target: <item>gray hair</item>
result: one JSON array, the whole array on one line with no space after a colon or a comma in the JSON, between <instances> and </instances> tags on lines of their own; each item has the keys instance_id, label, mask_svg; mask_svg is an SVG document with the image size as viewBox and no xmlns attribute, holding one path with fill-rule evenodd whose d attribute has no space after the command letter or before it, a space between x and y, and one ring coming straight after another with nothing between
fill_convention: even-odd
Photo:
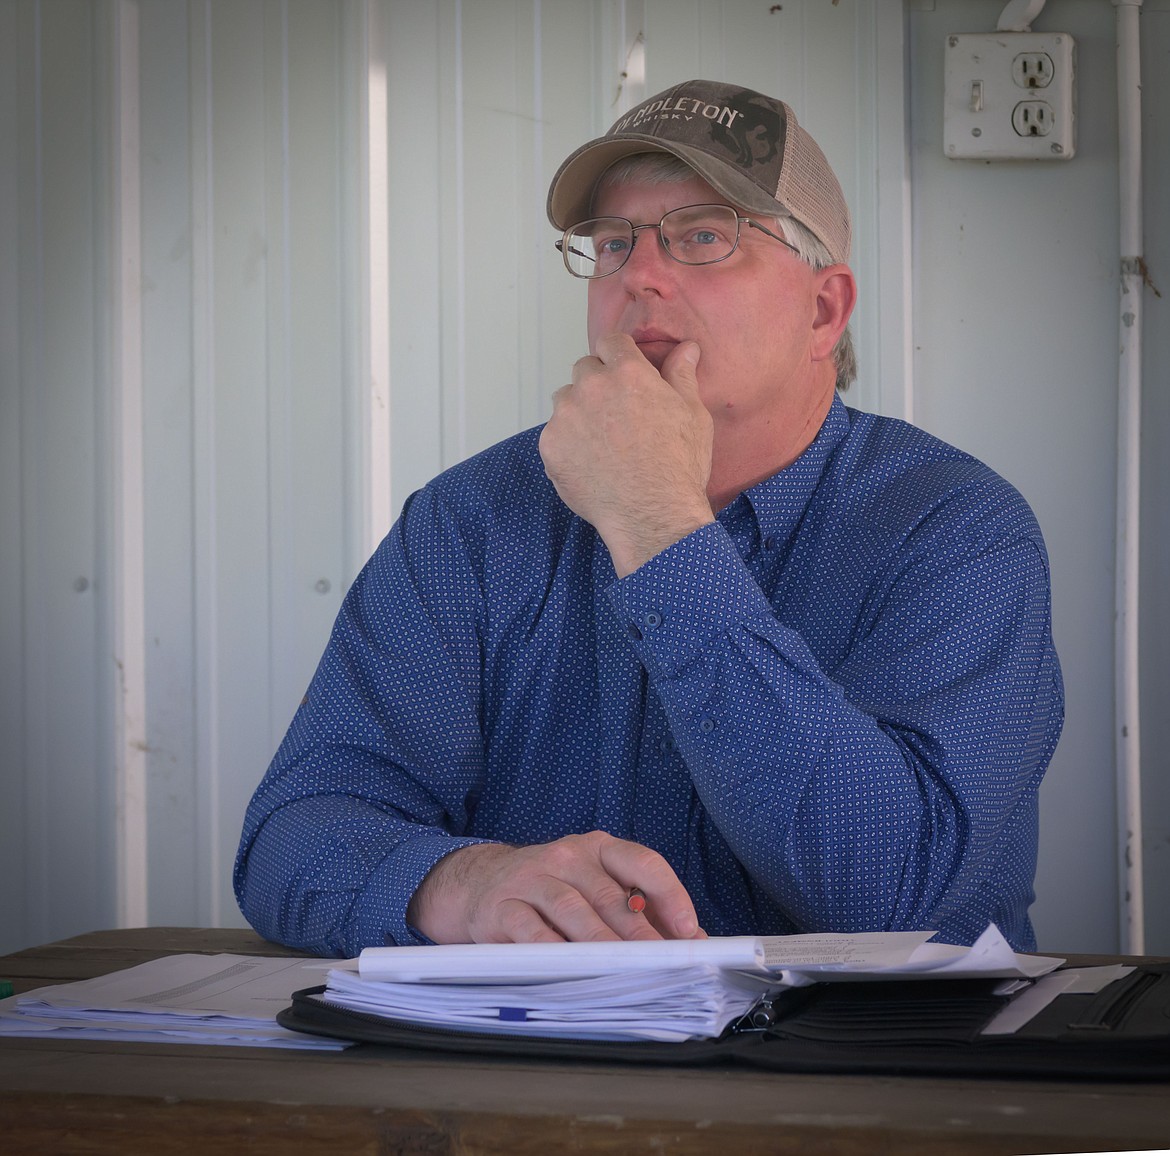
<instances>
[{"instance_id":1,"label":"gray hair","mask_svg":"<svg viewBox=\"0 0 1170 1156\"><path fill-rule=\"evenodd\" d=\"M634 183L661 184L682 183L698 175L684 161L672 154L655 152L634 154L618 160L605 171L594 190L594 200L601 189ZM775 227L794 248L798 257L817 271L835 263L822 242L804 225L790 217L764 218L762 222ZM857 362L851 332L847 325L832 351L836 372L836 389L844 391L857 377Z\"/></svg>"}]
</instances>

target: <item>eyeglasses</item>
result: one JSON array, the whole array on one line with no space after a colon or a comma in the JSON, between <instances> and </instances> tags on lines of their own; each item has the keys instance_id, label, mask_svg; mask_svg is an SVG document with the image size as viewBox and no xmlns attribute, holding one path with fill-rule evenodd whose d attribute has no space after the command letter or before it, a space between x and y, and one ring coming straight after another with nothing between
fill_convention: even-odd
<instances>
[{"instance_id":1,"label":"eyeglasses","mask_svg":"<svg viewBox=\"0 0 1170 1156\"><path fill-rule=\"evenodd\" d=\"M729 257L739 245L741 223L758 230L796 252L796 248L783 238L752 219L739 215L731 205L702 204L677 208L666 213L657 224L634 225L629 219L614 216L588 219L570 227L556 243L568 272L579 278L593 279L612 275L623 267L633 250L639 229L657 229L663 249L671 258L685 265L698 266L717 263Z\"/></svg>"}]
</instances>

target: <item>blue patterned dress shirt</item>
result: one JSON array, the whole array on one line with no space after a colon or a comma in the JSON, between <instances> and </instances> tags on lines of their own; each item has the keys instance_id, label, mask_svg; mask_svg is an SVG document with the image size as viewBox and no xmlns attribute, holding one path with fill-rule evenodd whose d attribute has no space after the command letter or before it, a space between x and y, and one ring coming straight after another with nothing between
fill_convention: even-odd
<instances>
[{"instance_id":1,"label":"blue patterned dress shirt","mask_svg":"<svg viewBox=\"0 0 1170 1156\"><path fill-rule=\"evenodd\" d=\"M906 423L853 411L836 398L817 439L794 464L739 496L716 518L620 580L596 531L562 504L545 475L532 429L447 471L408 500L401 517L349 591L309 691L246 814L234 881L243 913L262 935L312 952L350 956L365 946L422 942L405 917L410 896L431 866L452 849L485 839L527 844L598 829L651 846L671 862L709 934L772 934L820 930L933 929L947 942L969 943L992 921L1019 951L1035 946L1029 916L1037 847L1037 791L1062 726L1064 693L1051 635L1047 555L1036 520L1018 492L980 462Z\"/></svg>"}]
</instances>

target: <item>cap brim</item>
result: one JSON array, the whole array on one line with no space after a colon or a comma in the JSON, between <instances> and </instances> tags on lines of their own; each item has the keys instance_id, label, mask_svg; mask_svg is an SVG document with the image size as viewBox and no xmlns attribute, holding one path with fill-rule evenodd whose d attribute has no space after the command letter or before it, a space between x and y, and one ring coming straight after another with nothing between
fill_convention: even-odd
<instances>
[{"instance_id":1,"label":"cap brim","mask_svg":"<svg viewBox=\"0 0 1170 1156\"><path fill-rule=\"evenodd\" d=\"M790 213L755 183L732 166L699 149L683 144L664 143L660 137L625 132L617 137L598 138L580 147L563 162L551 182L547 202L547 216L555 228L562 230L590 216L595 187L604 172L617 161L627 156L649 152L668 153L681 159L725 199L740 209L760 215L786 218Z\"/></svg>"}]
</instances>

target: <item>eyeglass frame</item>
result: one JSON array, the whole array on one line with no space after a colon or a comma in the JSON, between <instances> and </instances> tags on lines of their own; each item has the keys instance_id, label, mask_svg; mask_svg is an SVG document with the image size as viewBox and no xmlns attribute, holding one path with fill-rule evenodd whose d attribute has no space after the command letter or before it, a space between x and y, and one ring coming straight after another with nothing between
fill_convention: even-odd
<instances>
[{"instance_id":1,"label":"eyeglass frame","mask_svg":"<svg viewBox=\"0 0 1170 1156\"><path fill-rule=\"evenodd\" d=\"M586 280L599 280L621 271L627 263L637 243L637 231L647 229L656 229L662 249L671 259L684 266L697 268L720 263L731 257L738 248L741 235L741 225L745 223L779 242L799 257L799 250L796 246L752 218L739 214L734 206L716 203L699 203L692 205L679 206L664 213L659 222L637 225L628 218L612 214L591 218L586 218L565 229L561 237L553 244L561 255L566 270L575 278ZM727 254L707 261L693 262L685 261L673 252L662 231L663 222L674 213L689 209L699 209L704 208L730 209L735 215L737 224L735 239ZM569 256L566 250L569 236L588 221L614 220L623 221L630 226L631 244L621 263L607 272L594 275L578 273L569 265Z\"/></svg>"}]
</instances>

